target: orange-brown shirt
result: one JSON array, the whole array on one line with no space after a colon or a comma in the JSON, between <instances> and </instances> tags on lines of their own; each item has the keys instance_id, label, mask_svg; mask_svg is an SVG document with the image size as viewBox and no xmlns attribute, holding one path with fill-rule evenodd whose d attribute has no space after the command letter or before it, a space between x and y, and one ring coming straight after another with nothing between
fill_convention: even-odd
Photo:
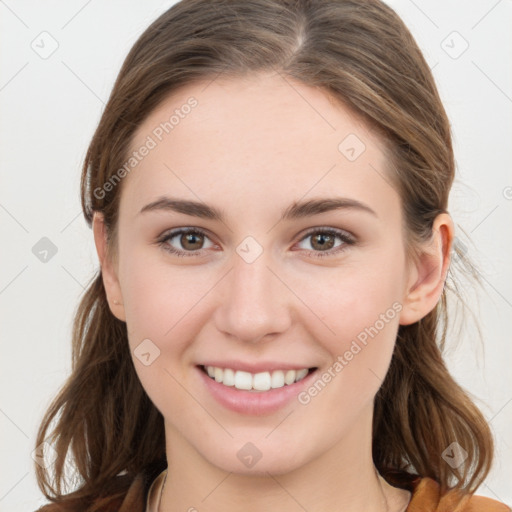
<instances>
[{"instance_id":1,"label":"orange-brown shirt","mask_svg":"<svg viewBox=\"0 0 512 512\"><path fill-rule=\"evenodd\" d=\"M426 477L423 478L419 477L411 481L411 499L405 512L511 512L510 507L496 500L485 497L472 495L464 495L452 490L441 496L439 484L433 479ZM158 512L158 507L162 488L167 470L163 470L152 483L147 495L146 506L145 512Z\"/></svg>"},{"instance_id":2,"label":"orange-brown shirt","mask_svg":"<svg viewBox=\"0 0 512 512\"><path fill-rule=\"evenodd\" d=\"M411 497L405 512L511 512L512 508L499 501L485 497L459 493L461 492L453 489L441 494L440 485L432 478L408 475L393 478L391 474L383 475L390 484L411 491ZM128 486L127 492L123 496L110 502L103 507L98 507L103 512L157 512L161 493L166 473L165 466L161 463L153 469L139 473ZM65 504L48 504L36 512L56 512L85 510L77 503L73 504L69 502Z\"/></svg>"}]
</instances>

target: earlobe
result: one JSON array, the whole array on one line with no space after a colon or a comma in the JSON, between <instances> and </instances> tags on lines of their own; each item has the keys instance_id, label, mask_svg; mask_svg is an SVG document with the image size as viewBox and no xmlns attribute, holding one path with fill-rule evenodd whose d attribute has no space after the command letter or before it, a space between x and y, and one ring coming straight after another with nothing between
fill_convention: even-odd
<instances>
[{"instance_id":1,"label":"earlobe","mask_svg":"<svg viewBox=\"0 0 512 512\"><path fill-rule=\"evenodd\" d=\"M117 318L122 321L126 321L125 313L123 304L120 284L118 279L116 266L109 254L107 242L107 233L102 212L94 212L92 226L95 244L101 268L101 274L107 298L111 312Z\"/></svg>"},{"instance_id":2,"label":"earlobe","mask_svg":"<svg viewBox=\"0 0 512 512\"><path fill-rule=\"evenodd\" d=\"M432 237L414 266L403 303L403 307L400 318L400 325L407 325L417 322L435 308L441 296L449 267L454 234L453 222L449 214L443 213L437 216L434 222L432 230Z\"/></svg>"}]
</instances>

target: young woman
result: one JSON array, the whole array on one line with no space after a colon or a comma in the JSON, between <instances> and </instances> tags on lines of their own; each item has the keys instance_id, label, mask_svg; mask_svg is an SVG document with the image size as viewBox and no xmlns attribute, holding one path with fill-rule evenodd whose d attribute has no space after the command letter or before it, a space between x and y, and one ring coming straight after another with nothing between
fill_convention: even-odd
<instances>
[{"instance_id":1,"label":"young woman","mask_svg":"<svg viewBox=\"0 0 512 512\"><path fill-rule=\"evenodd\" d=\"M92 227L101 268L82 299L74 322L74 371L44 418L37 443L51 443L59 456L49 471L37 466L39 484L50 501L44 511L326 511L508 511L501 502L473 495L492 465L493 441L484 417L449 374L441 356L447 322L446 294L451 288L450 260L455 228L446 207L455 169L449 123L429 68L409 31L393 10L378 0L267 0L233 1L183 0L159 17L141 36L126 58L87 154L82 175L82 201L85 218ZM75 469L75 490L65 493L66 461Z\"/></svg>"}]
</instances>

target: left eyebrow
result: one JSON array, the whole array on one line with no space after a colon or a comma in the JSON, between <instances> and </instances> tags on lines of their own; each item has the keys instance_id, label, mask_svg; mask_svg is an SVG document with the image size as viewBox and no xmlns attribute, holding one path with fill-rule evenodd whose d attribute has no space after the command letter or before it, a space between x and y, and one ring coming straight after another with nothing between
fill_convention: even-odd
<instances>
[{"instance_id":1,"label":"left eyebrow","mask_svg":"<svg viewBox=\"0 0 512 512\"><path fill-rule=\"evenodd\" d=\"M330 211L339 209L354 210L358 210L369 213L378 218L377 213L367 205L355 199L339 197L340 198L324 198L316 199L300 202L295 202L287 209L283 213L280 220L291 220L316 215Z\"/></svg>"},{"instance_id":2,"label":"left eyebrow","mask_svg":"<svg viewBox=\"0 0 512 512\"><path fill-rule=\"evenodd\" d=\"M316 215L330 211L339 209L352 210L358 210L369 213L378 218L377 213L367 205L355 199L338 197L340 198L324 198L316 199L300 202L295 202L282 213L280 220L292 220ZM187 200L175 199L167 197L162 197L148 204L141 209L140 213L151 211L163 210L172 211L196 217L212 220L216 220L224 223L225 219L222 211L205 203Z\"/></svg>"}]
</instances>

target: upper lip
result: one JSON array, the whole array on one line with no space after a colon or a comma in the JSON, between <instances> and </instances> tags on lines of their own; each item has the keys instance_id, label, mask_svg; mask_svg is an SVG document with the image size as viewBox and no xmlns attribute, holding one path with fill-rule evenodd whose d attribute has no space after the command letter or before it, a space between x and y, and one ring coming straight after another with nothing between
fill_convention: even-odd
<instances>
[{"instance_id":1,"label":"upper lip","mask_svg":"<svg viewBox=\"0 0 512 512\"><path fill-rule=\"evenodd\" d=\"M271 361L261 362L246 362L234 360L219 361L215 360L211 360L200 364L199 366L212 366L225 369L229 368L235 371L245 371L250 373L271 372L277 370L299 370L305 368L317 368L312 365L295 364Z\"/></svg>"}]
</instances>

